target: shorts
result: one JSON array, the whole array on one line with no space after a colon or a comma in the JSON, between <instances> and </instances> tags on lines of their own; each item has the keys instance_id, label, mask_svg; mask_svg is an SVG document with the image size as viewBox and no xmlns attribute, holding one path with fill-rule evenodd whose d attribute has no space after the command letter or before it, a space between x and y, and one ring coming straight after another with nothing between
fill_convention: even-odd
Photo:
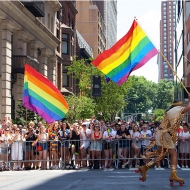
<instances>
[{"instance_id":1,"label":"shorts","mask_svg":"<svg viewBox=\"0 0 190 190\"><path fill-rule=\"evenodd\" d=\"M25 152L29 152L34 150L35 149L31 146L26 146L24 150Z\"/></svg>"},{"instance_id":2,"label":"shorts","mask_svg":"<svg viewBox=\"0 0 190 190\"><path fill-rule=\"evenodd\" d=\"M8 148L1 148L0 146L0 154L8 154Z\"/></svg>"},{"instance_id":3,"label":"shorts","mask_svg":"<svg viewBox=\"0 0 190 190\"><path fill-rule=\"evenodd\" d=\"M44 143L38 142L36 147L36 151L40 151L47 150L48 149L47 142L42 142Z\"/></svg>"},{"instance_id":4,"label":"shorts","mask_svg":"<svg viewBox=\"0 0 190 190\"><path fill-rule=\"evenodd\" d=\"M67 140L63 140L61 143L62 148L63 147L65 147L69 148L69 141Z\"/></svg>"},{"instance_id":5,"label":"shorts","mask_svg":"<svg viewBox=\"0 0 190 190\"><path fill-rule=\"evenodd\" d=\"M90 150L93 151L102 151L102 142L100 141L91 141Z\"/></svg>"},{"instance_id":6,"label":"shorts","mask_svg":"<svg viewBox=\"0 0 190 190\"><path fill-rule=\"evenodd\" d=\"M104 147L105 151L106 150L112 149L112 142L105 142Z\"/></svg>"},{"instance_id":7,"label":"shorts","mask_svg":"<svg viewBox=\"0 0 190 190\"><path fill-rule=\"evenodd\" d=\"M167 145L169 145L168 148L170 149L174 149L175 147L171 137L169 133L167 132L163 132L165 133L158 132L156 135L156 139L155 137L156 141L156 145L158 146L162 146L161 141L161 137L163 134L163 147L166 148L167 148Z\"/></svg>"},{"instance_id":8,"label":"shorts","mask_svg":"<svg viewBox=\"0 0 190 190\"><path fill-rule=\"evenodd\" d=\"M51 151L58 151L58 141L54 141L50 143L50 147Z\"/></svg>"},{"instance_id":9,"label":"shorts","mask_svg":"<svg viewBox=\"0 0 190 190\"><path fill-rule=\"evenodd\" d=\"M119 148L129 148L130 146L129 145L129 141L127 140L120 140L119 143Z\"/></svg>"}]
</instances>

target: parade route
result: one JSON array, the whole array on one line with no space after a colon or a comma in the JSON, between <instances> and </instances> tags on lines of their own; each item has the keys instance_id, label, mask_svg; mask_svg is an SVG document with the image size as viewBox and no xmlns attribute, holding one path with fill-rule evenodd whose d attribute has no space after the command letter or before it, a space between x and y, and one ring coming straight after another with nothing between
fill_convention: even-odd
<instances>
[{"instance_id":1,"label":"parade route","mask_svg":"<svg viewBox=\"0 0 190 190\"><path fill-rule=\"evenodd\" d=\"M68 189L77 190L99 190L101 189L108 190L166 190L170 189L177 190L189 190L190 184L190 171L178 169L178 175L183 178L184 178L185 182L184 186L180 187L176 182L173 187L170 187L168 178L170 174L170 169L160 170L150 169L147 176L147 181L143 182L139 181L139 174L137 174L132 170L127 169L123 170L106 170L108 171L100 170L91 170L85 169L83 170L50 170L46 171L44 170L18 171L0 172L0 189L3 190L64 190Z\"/></svg>"}]
</instances>

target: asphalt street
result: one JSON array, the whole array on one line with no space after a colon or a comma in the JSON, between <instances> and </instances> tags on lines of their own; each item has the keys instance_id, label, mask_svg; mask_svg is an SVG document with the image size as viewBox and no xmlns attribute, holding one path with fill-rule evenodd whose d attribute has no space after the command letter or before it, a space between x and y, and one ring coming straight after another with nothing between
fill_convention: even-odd
<instances>
[{"instance_id":1,"label":"asphalt street","mask_svg":"<svg viewBox=\"0 0 190 190\"><path fill-rule=\"evenodd\" d=\"M170 190L168 189L177 190L190 190L190 170L184 170L178 169L178 175L183 178L184 178L185 182L184 186L180 186L176 182L173 187L170 186L168 178L170 174L170 169L160 170L150 169L147 176L147 181L143 182L138 180L140 175L141 174L137 174L132 170L127 169L111 170L106 171L102 170L89 170L52 170L44 171L46 170L22 171L16 171L0 172L0 190L65 190L69 189L76 190L101 190L99 189L108 190Z\"/></svg>"}]
</instances>

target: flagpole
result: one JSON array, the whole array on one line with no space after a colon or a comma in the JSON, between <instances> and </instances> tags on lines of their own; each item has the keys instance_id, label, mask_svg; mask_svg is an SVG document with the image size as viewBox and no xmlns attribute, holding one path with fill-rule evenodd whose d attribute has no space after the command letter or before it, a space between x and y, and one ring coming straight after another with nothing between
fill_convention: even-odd
<instances>
[{"instance_id":1,"label":"flagpole","mask_svg":"<svg viewBox=\"0 0 190 190\"><path fill-rule=\"evenodd\" d=\"M184 89L187 93L188 94L190 93L188 91L182 82L181 81L177 74L174 70L172 66L162 52L160 50L160 53L164 59L168 64L172 71L173 71L174 75L176 75L177 78Z\"/></svg>"},{"instance_id":2,"label":"flagpole","mask_svg":"<svg viewBox=\"0 0 190 190\"><path fill-rule=\"evenodd\" d=\"M26 128L27 126L27 108L25 109L26 113Z\"/></svg>"}]
</instances>

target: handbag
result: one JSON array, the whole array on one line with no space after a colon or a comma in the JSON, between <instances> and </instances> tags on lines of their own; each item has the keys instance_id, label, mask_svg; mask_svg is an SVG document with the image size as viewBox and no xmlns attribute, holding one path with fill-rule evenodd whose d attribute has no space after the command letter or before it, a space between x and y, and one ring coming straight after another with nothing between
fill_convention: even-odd
<instances>
[{"instance_id":1,"label":"handbag","mask_svg":"<svg viewBox=\"0 0 190 190\"><path fill-rule=\"evenodd\" d=\"M36 147L36 151L42 151L42 149L43 151L42 146L37 145Z\"/></svg>"}]
</instances>

